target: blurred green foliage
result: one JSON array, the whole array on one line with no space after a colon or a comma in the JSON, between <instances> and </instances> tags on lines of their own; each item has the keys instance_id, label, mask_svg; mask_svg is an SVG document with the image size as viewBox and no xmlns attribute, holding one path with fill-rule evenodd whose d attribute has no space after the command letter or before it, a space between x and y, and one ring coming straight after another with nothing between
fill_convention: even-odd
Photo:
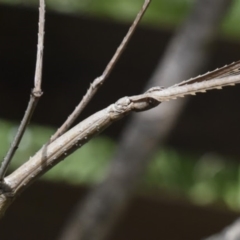
<instances>
[{"instance_id":1,"label":"blurred green foliage","mask_svg":"<svg viewBox=\"0 0 240 240\"><path fill-rule=\"evenodd\" d=\"M131 22L133 20L137 12L140 8L144 0L136 0L132 1L126 0L55 0L46 0L47 8L52 10L70 14L81 14L92 15L114 20ZM194 0L153 0L143 20L144 23L157 28L170 28L177 27L185 18L194 2ZM222 25L222 32L225 37L234 39L240 37L240 30L238 26L240 19L240 0L235 0L234 3L226 17ZM3 3L37 7L38 1L34 0L0 0Z\"/></svg>"},{"instance_id":2,"label":"blurred green foliage","mask_svg":"<svg viewBox=\"0 0 240 240\"><path fill-rule=\"evenodd\" d=\"M219 203L223 204L234 210L240 210L240 166L236 162L225 159L215 153L207 153L202 156L179 152L173 149L165 148L161 152L157 152L147 171L142 182L141 191L143 188L145 192L152 191L161 193L163 189L172 195L186 197L196 203L201 205ZM108 138L101 136L94 139L63 161L43 176L43 179L58 182L65 182L69 184L92 184L98 182L103 178L116 144ZM53 129L45 127L31 125L28 129L13 161L11 167L11 171L29 159L49 138L53 132ZM0 156L4 156L16 130L16 125L5 121L0 121L0 139L1 143Z\"/></svg>"}]
</instances>

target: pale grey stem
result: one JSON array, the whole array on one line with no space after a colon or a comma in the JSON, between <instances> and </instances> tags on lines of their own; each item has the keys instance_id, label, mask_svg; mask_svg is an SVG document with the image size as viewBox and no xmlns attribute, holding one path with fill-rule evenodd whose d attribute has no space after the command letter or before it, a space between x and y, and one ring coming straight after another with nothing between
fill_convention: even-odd
<instances>
[{"instance_id":1,"label":"pale grey stem","mask_svg":"<svg viewBox=\"0 0 240 240\"><path fill-rule=\"evenodd\" d=\"M120 99L114 104L92 115L68 131L53 142L45 145L30 159L11 174L4 179L6 184L5 188L1 189L0 194L0 218L6 209L16 196L43 174L50 169L67 156L82 146L93 137L101 132L110 125L133 111L139 112L147 110L157 106L161 101L166 99L166 95L169 89L171 89L171 94L173 94L172 89L175 91L174 98L179 94L182 95L187 95L189 90L192 91L193 88L196 93L204 90L213 89L214 87L218 89L221 84L224 86L240 83L240 75L235 76L231 76L219 79L209 80L207 81L208 85L199 83L193 83L192 85L182 86L171 88L164 90L159 87L152 88L144 94L130 97L125 97Z\"/></svg>"},{"instance_id":2,"label":"pale grey stem","mask_svg":"<svg viewBox=\"0 0 240 240\"><path fill-rule=\"evenodd\" d=\"M11 161L18 147L24 133L34 111L40 97L41 97L42 93L41 89L42 69L43 51L44 33L45 11L45 4L44 0L40 0L39 15L39 21L38 36L37 55L36 66L34 84L34 89L32 90L30 98L27 109L19 127L15 137L2 163L0 170L0 188L4 188L4 177Z\"/></svg>"},{"instance_id":3,"label":"pale grey stem","mask_svg":"<svg viewBox=\"0 0 240 240\"><path fill-rule=\"evenodd\" d=\"M42 73L43 57L44 41L44 37L45 13L45 0L40 0L39 12L38 35L37 53L37 57L35 70L34 87L33 92L38 94L42 95L41 85L42 81Z\"/></svg>"},{"instance_id":4,"label":"pale grey stem","mask_svg":"<svg viewBox=\"0 0 240 240\"><path fill-rule=\"evenodd\" d=\"M107 78L113 69L118 60L128 43L135 30L144 14L149 5L151 1L152 0L145 0L145 1L142 7L128 31L126 35L117 49L115 53L110 61L106 67L102 75L101 76L96 78L90 86L83 98L79 104L63 124L51 138L50 140L51 142L53 141L60 136L69 129L69 128L81 113L86 106L90 101Z\"/></svg>"}]
</instances>

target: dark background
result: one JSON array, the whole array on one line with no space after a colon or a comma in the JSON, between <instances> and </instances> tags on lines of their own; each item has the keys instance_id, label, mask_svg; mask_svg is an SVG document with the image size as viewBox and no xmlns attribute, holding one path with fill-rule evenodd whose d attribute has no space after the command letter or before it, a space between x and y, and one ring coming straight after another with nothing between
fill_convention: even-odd
<instances>
[{"instance_id":1,"label":"dark background","mask_svg":"<svg viewBox=\"0 0 240 240\"><path fill-rule=\"evenodd\" d=\"M47 17L44 59L43 84L44 94L33 117L33 122L58 127L66 118L79 101L93 79L101 74L104 68L128 29L128 25L83 17L74 17L48 12ZM12 7L0 5L0 117L10 120L20 120L25 110L33 83L36 53L38 12L31 9ZM120 223L111 239L154 239L158 236L171 239L199 239L221 229L237 217L236 213L222 210L196 207L184 201L175 202L167 199L149 198L139 196L134 201ZM176 148L186 149L199 152L214 151L239 157L240 153L239 141L240 135L240 115L238 105L240 101L239 86L233 88L229 87L222 91L213 91L207 94L192 97L168 140L167 144ZM33 186L18 199L8 211L0 227L1 239L55 239L70 209L77 201L79 196L84 196L86 189L81 187L75 188L65 185L42 182ZM139 27L122 57L110 77L84 112L81 119L107 106L122 96L141 93L144 86L158 62L173 33L170 32ZM205 69L212 70L239 59L240 45L220 39L216 43L213 50L214 54ZM126 120L122 120L104 132L112 138L117 138Z\"/></svg>"}]
</instances>

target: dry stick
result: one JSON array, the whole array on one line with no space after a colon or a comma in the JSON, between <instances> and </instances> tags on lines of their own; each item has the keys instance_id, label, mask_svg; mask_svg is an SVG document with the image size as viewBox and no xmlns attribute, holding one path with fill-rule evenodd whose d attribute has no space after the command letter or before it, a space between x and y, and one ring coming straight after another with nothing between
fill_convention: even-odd
<instances>
[{"instance_id":1,"label":"dry stick","mask_svg":"<svg viewBox=\"0 0 240 240\"><path fill-rule=\"evenodd\" d=\"M78 124L67 132L51 143L47 143L46 147L41 148L35 155L11 174L4 179L9 189L3 189L0 193L0 218L2 217L5 211L17 195L25 189L43 174L76 150L81 147L93 137L101 132L115 121L119 120L131 112L135 111L137 112L144 111L157 106L159 103L187 95L191 95L200 92L204 92L211 89L218 89L222 86L231 86L240 82L240 74L236 76L231 76L204 81L191 83L191 82L187 85L172 87L164 89L157 87L149 89L147 92L136 96L120 98L117 102L102 110L94 114Z\"/></svg>"},{"instance_id":2,"label":"dry stick","mask_svg":"<svg viewBox=\"0 0 240 240\"><path fill-rule=\"evenodd\" d=\"M0 170L0 181L4 186L4 179L3 179L5 175L9 165L18 147L27 126L30 121L31 117L42 94L41 86L42 74L42 69L43 51L44 33L45 11L45 4L44 0L40 0L39 13L39 22L38 35L37 56L35 73L34 84L34 88L31 93L30 98L27 109L19 127L15 137L10 148L5 157L2 163Z\"/></svg>"},{"instance_id":3,"label":"dry stick","mask_svg":"<svg viewBox=\"0 0 240 240\"><path fill-rule=\"evenodd\" d=\"M152 0L145 0L145 1L141 9L138 13L134 21L128 31L126 35L117 49L114 55L106 67L102 75L101 76L96 78L90 86L82 100L72 113L67 119L64 123L51 138L50 143L60 136L65 132L66 132L83 110L90 101L95 94L107 78L113 69L118 60L128 43L136 28L144 14L149 5L151 1Z\"/></svg>"}]
</instances>

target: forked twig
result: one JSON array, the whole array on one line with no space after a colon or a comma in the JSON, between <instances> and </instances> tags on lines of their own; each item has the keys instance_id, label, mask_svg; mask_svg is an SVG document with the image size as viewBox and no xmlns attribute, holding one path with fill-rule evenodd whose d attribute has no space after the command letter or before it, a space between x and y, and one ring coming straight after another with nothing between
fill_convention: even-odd
<instances>
[{"instance_id":1,"label":"forked twig","mask_svg":"<svg viewBox=\"0 0 240 240\"><path fill-rule=\"evenodd\" d=\"M69 128L80 114L86 106L90 101L97 91L107 78L113 69L118 60L125 48L134 32L140 21L148 7L151 1L152 0L145 0L143 5L141 9L138 13L134 21L128 31L126 35L117 49L115 53L110 61L107 65L104 71L101 76L97 77L90 86L83 98L79 104L63 124L50 139L50 143L56 139L69 129Z\"/></svg>"},{"instance_id":2,"label":"forked twig","mask_svg":"<svg viewBox=\"0 0 240 240\"><path fill-rule=\"evenodd\" d=\"M30 121L31 117L42 94L41 86L42 76L42 69L43 51L44 33L45 11L45 4L44 0L40 0L39 13L39 20L38 35L37 56L35 73L34 84L34 88L31 93L29 102L25 113L17 132L15 137L2 163L0 170L0 183L4 185L4 183L3 179L5 175L9 165L18 147L27 126Z\"/></svg>"}]
</instances>

